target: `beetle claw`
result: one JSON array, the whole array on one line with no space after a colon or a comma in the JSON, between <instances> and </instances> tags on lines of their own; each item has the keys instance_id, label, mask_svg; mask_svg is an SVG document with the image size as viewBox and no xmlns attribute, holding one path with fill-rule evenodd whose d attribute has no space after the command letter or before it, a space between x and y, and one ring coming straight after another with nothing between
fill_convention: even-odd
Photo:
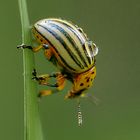
<instances>
[{"instance_id":1,"label":"beetle claw","mask_svg":"<svg viewBox=\"0 0 140 140\"><path fill-rule=\"evenodd\" d=\"M40 78L37 77L37 74L36 69L33 69L32 75L33 75L32 79L35 80L37 80L37 82Z\"/></svg>"},{"instance_id":2,"label":"beetle claw","mask_svg":"<svg viewBox=\"0 0 140 140\"><path fill-rule=\"evenodd\" d=\"M37 74L36 69L33 69L33 70L32 74L35 78Z\"/></svg>"},{"instance_id":3,"label":"beetle claw","mask_svg":"<svg viewBox=\"0 0 140 140\"><path fill-rule=\"evenodd\" d=\"M24 44L20 44L22 45L18 45L17 48L18 49L23 49L27 48L32 50L32 46L28 46Z\"/></svg>"}]
</instances>

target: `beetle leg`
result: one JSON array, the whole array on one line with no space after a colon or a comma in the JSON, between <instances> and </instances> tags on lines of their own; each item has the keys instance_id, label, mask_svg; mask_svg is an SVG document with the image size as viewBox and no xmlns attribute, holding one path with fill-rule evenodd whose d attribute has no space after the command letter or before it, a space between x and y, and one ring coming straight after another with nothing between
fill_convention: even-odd
<instances>
[{"instance_id":1,"label":"beetle leg","mask_svg":"<svg viewBox=\"0 0 140 140\"><path fill-rule=\"evenodd\" d=\"M66 77L67 76L60 73L58 74L57 75L56 80L57 80L56 84L58 85L57 89L59 90L63 90L65 86Z\"/></svg>"},{"instance_id":2,"label":"beetle leg","mask_svg":"<svg viewBox=\"0 0 140 140\"><path fill-rule=\"evenodd\" d=\"M58 92L58 90L41 90L38 95L39 99L40 98L44 96L47 96Z\"/></svg>"},{"instance_id":3,"label":"beetle leg","mask_svg":"<svg viewBox=\"0 0 140 140\"><path fill-rule=\"evenodd\" d=\"M36 82L37 80L40 85L44 85L52 87L57 87L58 90L62 90L63 89L65 85L66 75L63 75L63 74L59 72L51 74L46 74L38 76L37 77L37 73L35 69L34 69L32 74L33 76L32 80L33 78L34 80L35 78ZM55 77L56 78L56 82L57 83L53 84L48 83L48 81L51 77Z\"/></svg>"},{"instance_id":4,"label":"beetle leg","mask_svg":"<svg viewBox=\"0 0 140 140\"><path fill-rule=\"evenodd\" d=\"M25 48L30 49L34 52L37 52L45 46L41 45L40 45L36 47L29 46L24 44L22 44L16 47L19 49L21 48L22 49L27 49Z\"/></svg>"},{"instance_id":5,"label":"beetle leg","mask_svg":"<svg viewBox=\"0 0 140 140\"><path fill-rule=\"evenodd\" d=\"M32 47L32 51L35 52L37 52L44 48L45 50L49 50L50 49L48 45L46 44L42 44L36 47ZM28 47L28 46L27 45L27 47Z\"/></svg>"},{"instance_id":6,"label":"beetle leg","mask_svg":"<svg viewBox=\"0 0 140 140\"><path fill-rule=\"evenodd\" d=\"M47 60L50 60L53 54L52 50L50 48L47 44L42 44L36 47L29 46L24 44L20 44L22 45L17 46L17 48L22 48L23 49L27 48L32 50L33 52L37 52L41 50L41 49L45 49L44 52L45 56L49 59Z\"/></svg>"},{"instance_id":7,"label":"beetle leg","mask_svg":"<svg viewBox=\"0 0 140 140\"><path fill-rule=\"evenodd\" d=\"M47 74L41 75L38 76L36 70L34 69L32 73L33 77L31 78L33 79L37 81L39 81L37 82L41 85L45 85L53 87L57 87L57 85L53 84L49 84L48 81L50 79L51 75Z\"/></svg>"},{"instance_id":8,"label":"beetle leg","mask_svg":"<svg viewBox=\"0 0 140 140\"><path fill-rule=\"evenodd\" d=\"M36 52L40 51L43 47L43 45L40 45L36 47L32 47L32 51L35 52Z\"/></svg>"},{"instance_id":9,"label":"beetle leg","mask_svg":"<svg viewBox=\"0 0 140 140\"><path fill-rule=\"evenodd\" d=\"M38 95L39 98L45 96L51 95L52 94L52 90L41 90Z\"/></svg>"},{"instance_id":10,"label":"beetle leg","mask_svg":"<svg viewBox=\"0 0 140 140\"><path fill-rule=\"evenodd\" d=\"M55 76L56 76L57 81L54 85L46 83L43 83L43 85L45 85L53 87L57 87L57 90L41 90L39 93L38 97L46 96L56 93L64 88L65 84L65 76L61 75L58 76L54 75ZM50 77L53 77L53 75L50 75Z\"/></svg>"},{"instance_id":11,"label":"beetle leg","mask_svg":"<svg viewBox=\"0 0 140 140\"><path fill-rule=\"evenodd\" d=\"M29 46L24 44L22 44L16 47L19 49L20 48L24 49L28 48L26 49L30 49L34 52L37 52L43 48L47 49L48 45L46 44L42 44L36 47Z\"/></svg>"},{"instance_id":12,"label":"beetle leg","mask_svg":"<svg viewBox=\"0 0 140 140\"><path fill-rule=\"evenodd\" d=\"M46 79L42 79L41 80L42 76L37 77L39 78L39 82L41 85L45 85L53 87L54 87L58 88L54 90L42 90L40 91L38 96L40 97L45 96L46 96L56 93L64 88L65 84L66 76L61 74L62 73L55 73L51 75L50 76L49 74L49 79L51 77L55 77L56 79L56 83L54 84L50 84L46 81L45 80L48 78L44 76L48 76L48 75L43 75L43 78L47 78Z\"/></svg>"}]
</instances>

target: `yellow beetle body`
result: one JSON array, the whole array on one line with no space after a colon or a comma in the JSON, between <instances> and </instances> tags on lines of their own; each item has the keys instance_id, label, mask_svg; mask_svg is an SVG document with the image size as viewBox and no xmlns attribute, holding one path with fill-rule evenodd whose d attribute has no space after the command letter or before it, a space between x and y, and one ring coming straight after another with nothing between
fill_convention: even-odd
<instances>
[{"instance_id":1,"label":"yellow beetle body","mask_svg":"<svg viewBox=\"0 0 140 140\"><path fill-rule=\"evenodd\" d=\"M95 78L96 74L95 61L95 57L98 53L98 49L95 44L91 41L83 31L82 29L72 23L65 20L53 18L48 18L50 19L44 19L39 21L35 23L32 30L33 34L40 46L38 47L33 48L34 53L42 48L44 48L44 52L46 57L60 68L60 73L57 73L55 76L57 80L56 85L58 90L62 90L64 88L65 82L66 79L70 80L73 84L73 87L71 91L66 96L66 98L73 98L78 97L82 95L83 97L83 91L87 89L92 86L94 78ZM52 77L47 75L39 76L43 78L38 81L42 84L49 85L47 81L48 80L46 77ZM42 91L41 94L44 95L48 95L52 93L50 90L48 91ZM43 80L46 78L47 80Z\"/></svg>"}]
</instances>

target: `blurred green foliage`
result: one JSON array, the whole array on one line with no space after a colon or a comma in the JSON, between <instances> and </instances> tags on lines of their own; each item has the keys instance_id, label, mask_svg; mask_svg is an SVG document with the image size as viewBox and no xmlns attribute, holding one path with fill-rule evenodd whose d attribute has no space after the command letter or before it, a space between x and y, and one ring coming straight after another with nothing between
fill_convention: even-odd
<instances>
[{"instance_id":1,"label":"blurred green foliage","mask_svg":"<svg viewBox=\"0 0 140 140\"><path fill-rule=\"evenodd\" d=\"M40 108L40 113L45 137L50 140L58 139L63 140L67 139L82 140L88 139L89 140L140 140L140 134L139 132L140 128L140 85L140 61L139 63L140 41L139 37L140 29L140 20L139 16L140 10L140 0L117 0L119 1L111 0L72 0L68 1L64 0L54 1L49 0L49 1L44 0L36 1L31 0L27 2L30 16L30 20L32 24L38 20L43 18L54 17L60 17L72 21L83 28L88 35L99 47L99 53L97 59L97 75L93 89L89 89L89 93L94 93L101 101L98 107L83 99L81 104L83 116L83 125L80 129L77 125L77 105L75 101L70 100L64 101L63 98L70 86L69 85L69 81L65 90L59 94L44 98L43 98L39 104ZM0 60L1 66L0 71L1 77L1 98L0 107L1 111L0 120L0 139L9 140L23 140L23 88L22 51L17 50L16 46L21 43L21 29L18 5L18 1L6 1L2 0L0 6L0 14L1 20L0 24L1 48ZM48 73L52 71L58 71L55 67L49 63L44 58L43 53L39 52L36 56L36 68L41 73ZM39 89L46 88L48 87L39 87Z\"/></svg>"}]
</instances>

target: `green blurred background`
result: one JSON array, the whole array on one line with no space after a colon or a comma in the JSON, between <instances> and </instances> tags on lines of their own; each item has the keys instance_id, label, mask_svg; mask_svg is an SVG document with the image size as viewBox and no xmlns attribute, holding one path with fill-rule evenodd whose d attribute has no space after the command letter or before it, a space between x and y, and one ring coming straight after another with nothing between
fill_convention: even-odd
<instances>
[{"instance_id":1,"label":"green blurred background","mask_svg":"<svg viewBox=\"0 0 140 140\"><path fill-rule=\"evenodd\" d=\"M140 0L68 0L58 0L60 1L52 0L28 0L28 6L31 24L42 18L55 17L60 17L72 21L83 28L88 35L99 47L99 53L97 57L97 75L94 87L88 91L90 93L94 93L97 98L101 100L98 106L94 105L86 100L82 100L81 105L83 116L83 125L80 129L77 125L77 105L75 100L64 101L64 95L67 93L68 87L63 91L64 94L53 95L45 98L39 103L40 113L45 139L46 140L86 140L140 140L140 61ZM1 111L0 118L0 140L23 140L23 81L22 52L16 49L17 44L21 44L21 29L18 5L17 0L5 1L7 0L1 0L0 3L0 36L1 41L0 60L1 67L0 70L1 90L0 107ZM52 71L56 71L56 68L49 63L44 58L43 53L36 54L36 68L41 73L48 73ZM39 87L40 90L45 87Z\"/></svg>"}]
</instances>

